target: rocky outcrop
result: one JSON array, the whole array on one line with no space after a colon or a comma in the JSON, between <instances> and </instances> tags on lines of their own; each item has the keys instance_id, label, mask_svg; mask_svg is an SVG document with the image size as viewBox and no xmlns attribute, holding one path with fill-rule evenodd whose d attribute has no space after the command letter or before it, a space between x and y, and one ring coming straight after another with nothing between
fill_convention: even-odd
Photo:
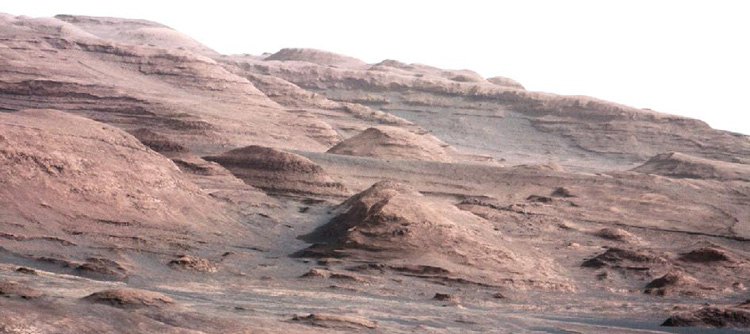
<instances>
[{"instance_id":1,"label":"rocky outcrop","mask_svg":"<svg viewBox=\"0 0 750 334\"><path fill-rule=\"evenodd\" d=\"M213 273L218 271L218 266L210 260L202 258L191 256L184 255L176 259L169 262L168 265L174 269L185 270L207 273Z\"/></svg>"},{"instance_id":2,"label":"rocky outcrop","mask_svg":"<svg viewBox=\"0 0 750 334\"><path fill-rule=\"evenodd\" d=\"M18 298L27 300L40 298L45 295L40 291L32 288L22 283L10 281L0 281L0 298Z\"/></svg>"},{"instance_id":3,"label":"rocky outcrop","mask_svg":"<svg viewBox=\"0 0 750 334\"><path fill-rule=\"evenodd\" d=\"M164 155L180 154L190 152L187 148L182 145L171 140L167 137L147 128L140 128L129 131L129 133L136 137L139 141L151 149Z\"/></svg>"},{"instance_id":4,"label":"rocky outcrop","mask_svg":"<svg viewBox=\"0 0 750 334\"><path fill-rule=\"evenodd\" d=\"M316 327L338 330L351 330L374 329L378 327L375 322L356 316L330 314L320 313L315 313L317 314L301 315L295 315L292 319L292 321L303 323Z\"/></svg>"},{"instance_id":5,"label":"rocky outcrop","mask_svg":"<svg viewBox=\"0 0 750 334\"><path fill-rule=\"evenodd\" d=\"M160 293L145 290L128 288L120 288L96 292L85 297L84 300L94 303L104 304L119 308L127 309L150 308L162 308L174 304L172 299Z\"/></svg>"},{"instance_id":6,"label":"rocky outcrop","mask_svg":"<svg viewBox=\"0 0 750 334\"><path fill-rule=\"evenodd\" d=\"M340 205L348 210L304 239L326 243L325 248L342 251L349 250L355 251L360 250L366 253L372 252L375 257L394 257L399 254L431 251L430 245L438 245L460 236L450 232L452 223L423 203L420 194L407 185L391 181L383 181L375 184L366 190L350 198Z\"/></svg>"},{"instance_id":7,"label":"rocky outcrop","mask_svg":"<svg viewBox=\"0 0 750 334\"><path fill-rule=\"evenodd\" d=\"M710 264L721 263L728 264L738 262L734 255L724 249L714 246L707 247L702 247L685 253L680 256L680 260L693 263L699 263Z\"/></svg>"},{"instance_id":8,"label":"rocky outcrop","mask_svg":"<svg viewBox=\"0 0 750 334\"><path fill-rule=\"evenodd\" d=\"M302 256L344 257L370 261L404 263L438 269L424 275L444 279L460 279L488 284L505 284L525 288L571 289L557 272L555 266L538 253L520 255L505 247L509 243L499 242L503 237L496 232L489 230L486 224L454 207L431 202L407 185L391 181L381 181L339 205L339 209L345 211L327 223L302 239L315 244L302 252Z\"/></svg>"},{"instance_id":9,"label":"rocky outcrop","mask_svg":"<svg viewBox=\"0 0 750 334\"><path fill-rule=\"evenodd\" d=\"M733 180L750 181L750 165L707 159L676 152L655 155L644 164L634 169L636 172L660 175L675 178L706 179L729 181Z\"/></svg>"},{"instance_id":10,"label":"rocky outcrop","mask_svg":"<svg viewBox=\"0 0 750 334\"><path fill-rule=\"evenodd\" d=\"M446 162L453 161L455 152L449 145L444 143L430 134L416 134L400 128L380 126L382 127L370 128L357 135L347 139L328 150L328 153L357 156L362 156L383 159L412 160L441 161Z\"/></svg>"},{"instance_id":11,"label":"rocky outcrop","mask_svg":"<svg viewBox=\"0 0 750 334\"><path fill-rule=\"evenodd\" d=\"M326 51L311 49L289 48L285 48L265 58L264 61L280 61L284 62L291 61L307 62L325 66L349 68L366 67L366 63L358 59Z\"/></svg>"},{"instance_id":12,"label":"rocky outcrop","mask_svg":"<svg viewBox=\"0 0 750 334\"><path fill-rule=\"evenodd\" d=\"M604 228L594 232L594 235L600 238L616 241L631 243L637 242L639 239L634 235L622 229L618 228Z\"/></svg>"},{"instance_id":13,"label":"rocky outcrop","mask_svg":"<svg viewBox=\"0 0 750 334\"><path fill-rule=\"evenodd\" d=\"M583 262L582 266L590 268L600 268L607 267L625 269L640 270L647 269L651 266L665 264L666 260L665 259L642 251L618 248L613 247L598 255Z\"/></svg>"},{"instance_id":14,"label":"rocky outcrop","mask_svg":"<svg viewBox=\"0 0 750 334\"><path fill-rule=\"evenodd\" d=\"M664 275L653 280L645 286L644 293L659 296L667 296L676 295L691 296L695 297L704 295L713 288L706 287L699 283L697 279L680 270L672 270Z\"/></svg>"},{"instance_id":15,"label":"rocky outcrop","mask_svg":"<svg viewBox=\"0 0 750 334\"><path fill-rule=\"evenodd\" d=\"M307 158L291 153L271 148L256 146L248 146L227 152L221 155L205 157L206 160L217 162L229 170L236 176L252 186L265 190L272 193L304 195L309 194L339 196L347 194L347 190L342 184L335 181L318 165Z\"/></svg>"},{"instance_id":16,"label":"rocky outcrop","mask_svg":"<svg viewBox=\"0 0 750 334\"><path fill-rule=\"evenodd\" d=\"M750 304L744 303L739 305L727 307L722 307L712 306L701 308L697 310L673 315L664 322L661 326L676 327L704 327L727 328L750 328Z\"/></svg>"},{"instance_id":17,"label":"rocky outcrop","mask_svg":"<svg viewBox=\"0 0 750 334\"><path fill-rule=\"evenodd\" d=\"M117 262L106 258L92 257L86 260L86 262L75 267L74 272L81 276L97 279L124 280L127 278L127 270Z\"/></svg>"}]
</instances>

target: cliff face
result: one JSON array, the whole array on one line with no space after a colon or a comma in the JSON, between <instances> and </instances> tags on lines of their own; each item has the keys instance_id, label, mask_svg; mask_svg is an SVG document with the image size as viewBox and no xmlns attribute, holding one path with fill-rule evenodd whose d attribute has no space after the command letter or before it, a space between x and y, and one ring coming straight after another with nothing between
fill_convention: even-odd
<instances>
[{"instance_id":1,"label":"cliff face","mask_svg":"<svg viewBox=\"0 0 750 334\"><path fill-rule=\"evenodd\" d=\"M519 83L507 78L484 78L469 70L445 70L418 64L405 64L391 59L371 65L354 58L314 49L285 49L265 57L245 56L224 56L166 26L148 21L61 15L53 19L33 19L5 17L4 31L9 35L6 63L26 69L5 74L2 91L6 93L6 109L50 106L54 102L63 110L83 110L102 121L138 126L142 123L159 123L160 130L193 145L201 154L218 153L224 148L256 144L274 147L320 151L373 125L417 125L413 130L427 130L457 149L515 163L538 163L553 159L572 166L589 170L626 169L662 152L677 151L705 158L729 161L750 153L750 143L741 136L711 129L700 121L630 107L588 97L566 96L527 91ZM20 102L17 96L31 89L38 90L32 100ZM95 103L106 106L97 111L88 106ZM82 91L96 94L87 97Z\"/></svg>"},{"instance_id":2,"label":"cliff face","mask_svg":"<svg viewBox=\"0 0 750 334\"><path fill-rule=\"evenodd\" d=\"M463 332L620 332L627 333L656 332L658 324L747 327L745 304L750 267L750 138L710 128L703 122L586 97L534 92L508 77L485 78L470 70L449 70L388 59L376 64L320 50L291 48L259 56L221 54L162 24L141 20L64 15L34 19L0 14L0 333L148 332L159 333Z\"/></svg>"},{"instance_id":3,"label":"cliff face","mask_svg":"<svg viewBox=\"0 0 750 334\"><path fill-rule=\"evenodd\" d=\"M704 123L696 120L639 109L584 96L563 96L524 90L521 85L505 78L484 79L472 72L443 70L422 65L409 65L394 61L386 61L366 67L350 67L326 65L315 61L315 51L309 51L310 61L303 61L303 50L297 50L295 62L272 56L262 60L248 59L241 61L248 71L282 78L310 91L319 93L332 100L361 104L388 112L419 124L453 146L475 152L520 163L554 158L576 166L597 169L606 166L634 164L664 151L677 150L709 158L729 161L750 152L750 146L744 137L711 129Z\"/></svg>"}]
</instances>

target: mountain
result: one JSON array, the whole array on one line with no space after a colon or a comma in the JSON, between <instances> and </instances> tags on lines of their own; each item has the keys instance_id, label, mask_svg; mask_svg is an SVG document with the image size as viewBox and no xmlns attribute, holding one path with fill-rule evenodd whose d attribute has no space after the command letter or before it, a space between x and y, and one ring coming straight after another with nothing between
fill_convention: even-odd
<instances>
[{"instance_id":1,"label":"mountain","mask_svg":"<svg viewBox=\"0 0 750 334\"><path fill-rule=\"evenodd\" d=\"M264 55L224 55L165 25L143 20L66 15L38 18L0 15L0 333L306 333L353 332L662 333L661 326L747 327L747 289L750 279L750 136L712 129L701 121L582 96L566 96L530 91L510 77L485 78L470 70L450 70L387 59L373 65L355 58L315 49L288 48Z\"/></svg>"}]
</instances>

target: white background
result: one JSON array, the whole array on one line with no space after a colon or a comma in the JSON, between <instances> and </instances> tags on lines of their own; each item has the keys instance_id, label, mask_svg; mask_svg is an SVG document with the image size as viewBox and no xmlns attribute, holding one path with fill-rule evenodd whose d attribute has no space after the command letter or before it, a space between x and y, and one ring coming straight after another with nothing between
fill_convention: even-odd
<instances>
[{"instance_id":1,"label":"white background","mask_svg":"<svg viewBox=\"0 0 750 334\"><path fill-rule=\"evenodd\" d=\"M528 89L575 95L588 95L643 108L702 119L717 128L750 134L750 83L750 1L466 1L285 1L156 1L125 0L119 1L0 0L0 12L34 17L61 14L78 14L150 19L166 24L223 53L253 53L274 52L283 47L312 47L353 56L372 63L387 59L421 63L450 69L472 69L486 77L500 75L518 80Z\"/></svg>"}]
</instances>

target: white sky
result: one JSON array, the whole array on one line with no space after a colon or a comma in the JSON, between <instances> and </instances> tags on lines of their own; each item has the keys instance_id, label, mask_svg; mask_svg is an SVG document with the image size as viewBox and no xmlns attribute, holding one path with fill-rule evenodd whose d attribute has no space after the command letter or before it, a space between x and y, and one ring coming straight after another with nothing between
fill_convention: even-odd
<instances>
[{"instance_id":1,"label":"white sky","mask_svg":"<svg viewBox=\"0 0 750 334\"><path fill-rule=\"evenodd\" d=\"M449 69L472 69L487 77L499 75L519 80L528 89L564 94L587 95L643 108L702 119L717 128L750 134L750 84L750 1L528 1L393 1L389 0L309 1L271 0L257 1L158 1L124 0L118 1L0 0L0 12L37 17L70 14L109 16L149 19L166 24L225 54L274 52L283 47L312 47L356 57L372 63L387 59L421 63Z\"/></svg>"}]
</instances>

